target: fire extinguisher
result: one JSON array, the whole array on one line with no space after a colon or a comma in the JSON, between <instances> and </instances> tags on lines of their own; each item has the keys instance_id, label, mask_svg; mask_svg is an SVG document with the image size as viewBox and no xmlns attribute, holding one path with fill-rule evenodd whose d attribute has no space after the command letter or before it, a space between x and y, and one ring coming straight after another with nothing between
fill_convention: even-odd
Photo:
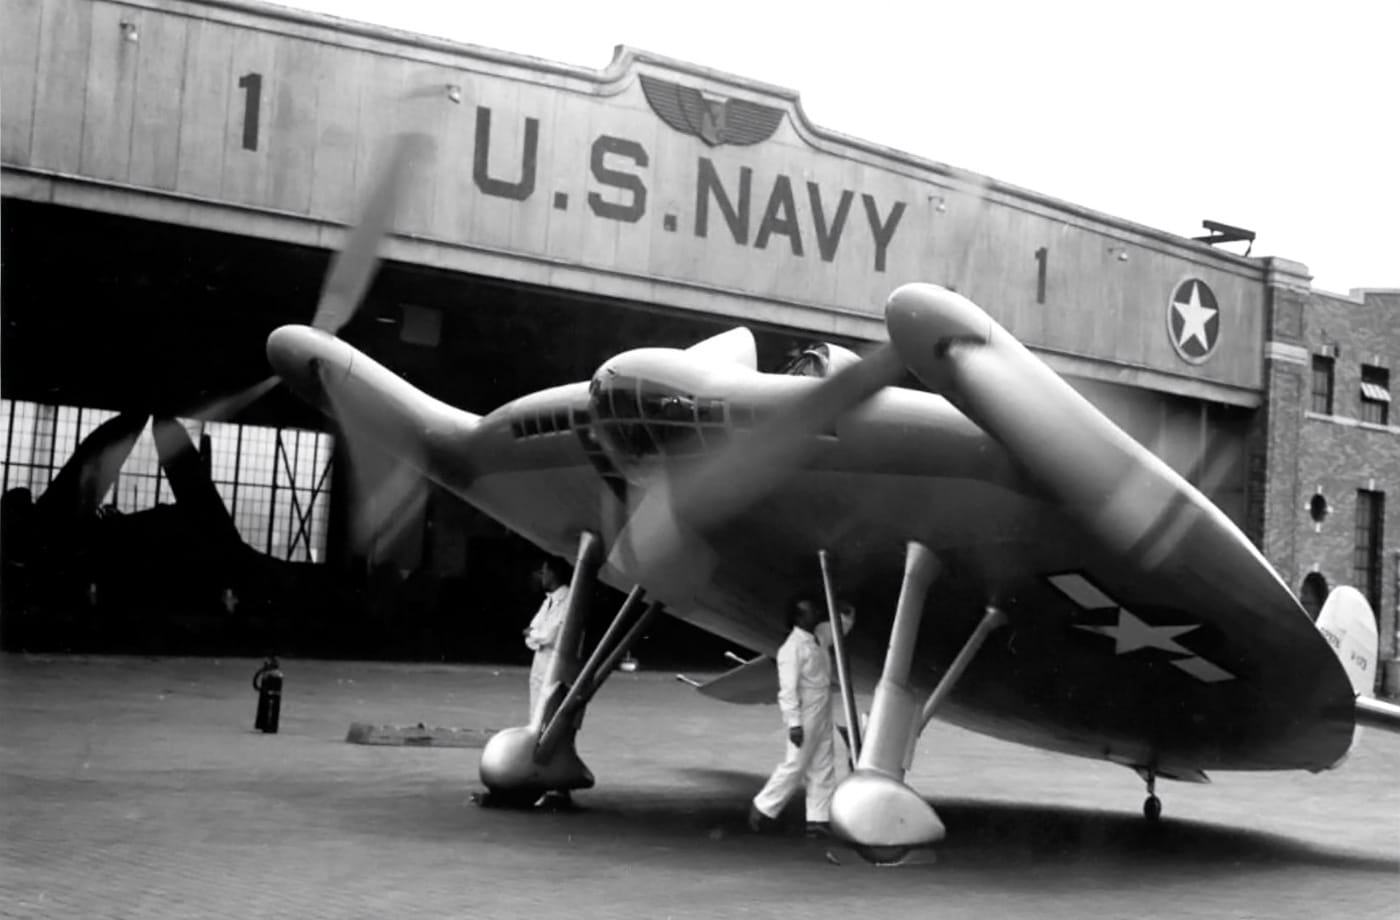
<instances>
[{"instance_id":1,"label":"fire extinguisher","mask_svg":"<svg viewBox=\"0 0 1400 920\"><path fill-rule=\"evenodd\" d=\"M269 657L253 678L253 687L259 694L255 719L255 730L267 733L277 733L283 682L283 677L276 655Z\"/></svg>"}]
</instances>

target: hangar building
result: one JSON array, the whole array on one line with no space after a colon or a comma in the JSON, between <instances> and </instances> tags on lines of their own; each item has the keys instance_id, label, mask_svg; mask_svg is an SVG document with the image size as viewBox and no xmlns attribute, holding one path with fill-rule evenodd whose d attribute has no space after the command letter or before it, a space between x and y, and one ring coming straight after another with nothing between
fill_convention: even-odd
<instances>
[{"instance_id":1,"label":"hangar building","mask_svg":"<svg viewBox=\"0 0 1400 920\"><path fill-rule=\"evenodd\" d=\"M1400 484L1400 428L1389 413L1389 368L1400 356L1394 293L1341 298L1312 291L1304 265L1280 258L1249 258L812 125L793 92L626 47L600 72L241 0L0 0L3 28L3 470L5 489L26 488L37 498L81 438L119 411L183 416L267 375L262 343L272 327L310 319L331 253L341 244L392 133L415 129L433 137L437 154L411 187L368 301L343 336L438 397L483 413L527 391L586 377L610 354L643 344L684 345L738 323L754 328L769 368L813 340L856 346L883 338L883 299L905 281L935 281L964 292L1211 496L1257 540L1296 592L1364 578L1383 620L1387 654L1394 654L1398 504L1384 498ZM244 541L271 557L344 573L383 561L416 603L416 621L396 606L396 636L422 627L423 648L464 654L469 640L445 641L465 604L528 610L529 548L454 501L431 492L398 533L363 551L350 545L349 481L330 460L340 449L322 421L277 389L226 421L187 424ZM106 502L128 516L172 500L152 447L139 442ZM1333 398L1325 412L1309 399L1319 361L1331 361ZM1311 495L1325 496L1330 511L1317 522ZM145 588L153 598L165 577L154 567Z\"/></svg>"}]
</instances>

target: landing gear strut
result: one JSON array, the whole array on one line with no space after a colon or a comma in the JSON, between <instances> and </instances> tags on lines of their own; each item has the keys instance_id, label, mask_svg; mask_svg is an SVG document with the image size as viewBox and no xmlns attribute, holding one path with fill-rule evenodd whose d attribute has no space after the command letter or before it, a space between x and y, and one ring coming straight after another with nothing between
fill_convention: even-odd
<instances>
[{"instance_id":1,"label":"landing gear strut","mask_svg":"<svg viewBox=\"0 0 1400 920\"><path fill-rule=\"evenodd\" d=\"M1145 774L1148 795L1143 804L1143 814L1147 821L1154 824L1160 820L1162 809L1162 802L1155 794L1155 782L1156 776L1155 771L1148 769Z\"/></svg>"},{"instance_id":2,"label":"landing gear strut","mask_svg":"<svg viewBox=\"0 0 1400 920\"><path fill-rule=\"evenodd\" d=\"M912 847L934 844L945 836L945 828L932 807L904 781L919 733L955 685L989 634L1007 620L997 607L990 607L922 708L909 681L916 641L928 591L942 566L930 549L914 541L907 546L905 572L883 669L873 700L868 735L860 746L855 770L837 786L832 803L832 825L838 836L851 843L862 857L874 863L887 864L901 861Z\"/></svg>"},{"instance_id":3,"label":"landing gear strut","mask_svg":"<svg viewBox=\"0 0 1400 920\"><path fill-rule=\"evenodd\" d=\"M504 729L491 737L482 752L479 776L488 789L487 804L528 807L548 792L592 788L595 779L576 753L575 740L587 704L661 607L654 603L642 610L642 589L634 589L587 660L580 667L579 654L588 598L592 595L601 559L601 543L595 534L586 533L581 536L569 601L559 635L558 652L545 681L545 697L527 725Z\"/></svg>"}]
</instances>

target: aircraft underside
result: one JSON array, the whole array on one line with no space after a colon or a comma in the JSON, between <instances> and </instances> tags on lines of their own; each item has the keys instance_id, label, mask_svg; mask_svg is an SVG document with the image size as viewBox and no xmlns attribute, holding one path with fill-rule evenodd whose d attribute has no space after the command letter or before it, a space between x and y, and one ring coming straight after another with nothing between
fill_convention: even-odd
<instances>
[{"instance_id":1,"label":"aircraft underside","mask_svg":"<svg viewBox=\"0 0 1400 920\"><path fill-rule=\"evenodd\" d=\"M941 560L921 617L908 684L919 695L931 693L990 603L1005 611L1008 623L980 648L938 717L1002 739L1059 752L1188 775L1207 770L1324 769L1337 761L1351 744L1350 696L1339 681L1330 700L1309 681L1276 682L1271 696L1257 688L1276 666L1267 637L1239 641L1188 612L1135 601L1126 613L1106 595L1096 609L1069 592L1099 591L1092 571L1116 564L1088 553L1070 535L1073 525L1002 484L959 479L925 481L920 490L934 526L909 529L888 509L911 493L907 477L862 477L821 471L803 473L725 528L713 540L720 562L692 604L667 606L667 612L753 651L771 656L786 634L783 610L796 592L820 599L822 585L817 550L828 549L836 593L859 611L849 644L854 684L868 694L878 684L899 597L907 543L915 539ZM501 517L506 495L531 497L521 530L549 551L572 556L569 535L608 526L598 515L580 521L579 509L606 508L610 499L588 469L576 466L568 478L557 468L538 474L512 474L508 483L481 481L471 495L492 494L486 509ZM1305 661L1290 649L1290 666L1330 676L1336 659L1319 639ZM604 565L599 578L624 592L635 587L624 575ZM587 500L566 501L558 493L586 487ZM824 533L818 519L842 521L841 531Z\"/></svg>"}]
</instances>

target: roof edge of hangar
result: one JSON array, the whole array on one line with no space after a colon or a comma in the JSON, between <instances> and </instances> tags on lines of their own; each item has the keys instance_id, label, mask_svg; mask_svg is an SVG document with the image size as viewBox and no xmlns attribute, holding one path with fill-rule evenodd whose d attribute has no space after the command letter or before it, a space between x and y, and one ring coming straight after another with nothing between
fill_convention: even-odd
<instances>
[{"instance_id":1,"label":"roof edge of hangar","mask_svg":"<svg viewBox=\"0 0 1400 920\"><path fill-rule=\"evenodd\" d=\"M902 172L916 179L940 179L980 189L982 194L1005 199L1024 207L1027 203L1100 228L1109 228L1171 245L1198 263L1233 266L1256 278L1262 278L1275 257L1251 257L1229 252L1190 238L1102 212L960 167L820 126L807 117L799 91L734 74L620 43L606 68L591 73L598 83L624 88L633 71L661 70L704 80L706 90L721 93L737 90L737 97L762 104L771 103L787 111L796 134L812 148L837 155L854 151L874 160L873 165ZM1289 260L1281 260L1297 266L1306 274L1306 266Z\"/></svg>"},{"instance_id":2,"label":"roof edge of hangar","mask_svg":"<svg viewBox=\"0 0 1400 920\"><path fill-rule=\"evenodd\" d=\"M640 76L648 70L675 73L702 80L706 88L762 105L771 103L789 116L796 134L813 148L834 154L856 153L874 161L872 165L903 172L913 178L974 186L982 193L1022 207L1056 212L1060 218L1150 239L1195 262L1227 268L1262 281L1272 259L1239 255L1166 231L1101 212L962 168L819 126L807 117L798 91L622 44L614 46L612 59L603 69L574 65L381 25L361 22L325 13L291 8L260 0L183 0L190 5L321 28L374 41L410 46L455 57L468 57L499 66L541 73L577 82L575 89L610 95L626 89L633 74ZM139 6L150 0L132 0Z\"/></svg>"}]
</instances>

